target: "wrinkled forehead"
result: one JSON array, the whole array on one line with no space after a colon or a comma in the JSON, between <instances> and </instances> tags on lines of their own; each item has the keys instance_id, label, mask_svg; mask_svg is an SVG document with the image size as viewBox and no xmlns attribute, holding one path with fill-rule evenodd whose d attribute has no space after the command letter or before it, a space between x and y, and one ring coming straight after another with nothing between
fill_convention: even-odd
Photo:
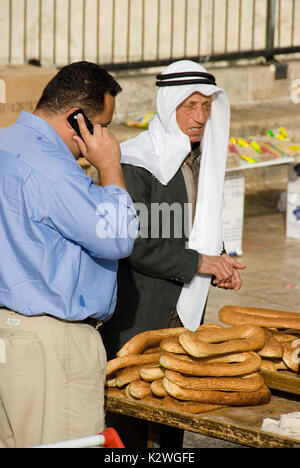
<instances>
[{"instance_id":1,"label":"wrinkled forehead","mask_svg":"<svg viewBox=\"0 0 300 468\"><path fill-rule=\"evenodd\" d=\"M212 95L206 95L198 91L196 91L191 94L180 102L177 108L181 106L182 105L189 103L196 103L211 102L212 100Z\"/></svg>"}]
</instances>

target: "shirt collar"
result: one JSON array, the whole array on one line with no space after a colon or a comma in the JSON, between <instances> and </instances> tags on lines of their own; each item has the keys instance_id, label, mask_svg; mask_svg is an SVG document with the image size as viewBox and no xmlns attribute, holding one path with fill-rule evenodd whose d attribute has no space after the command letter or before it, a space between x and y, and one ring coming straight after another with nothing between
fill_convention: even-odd
<instances>
[{"instance_id":1,"label":"shirt collar","mask_svg":"<svg viewBox=\"0 0 300 468\"><path fill-rule=\"evenodd\" d=\"M76 162L76 159L66 144L63 140L48 122L42 118L34 114L30 113L26 111L21 111L16 123L32 128L36 132L40 133L49 140L56 145L63 147L64 153L71 158Z\"/></svg>"}]
</instances>

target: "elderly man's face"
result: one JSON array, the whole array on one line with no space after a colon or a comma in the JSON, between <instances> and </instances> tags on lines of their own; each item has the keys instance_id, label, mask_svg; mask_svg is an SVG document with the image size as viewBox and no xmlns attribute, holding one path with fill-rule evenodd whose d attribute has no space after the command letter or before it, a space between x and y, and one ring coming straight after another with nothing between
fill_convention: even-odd
<instances>
[{"instance_id":1,"label":"elderly man's face","mask_svg":"<svg viewBox=\"0 0 300 468\"><path fill-rule=\"evenodd\" d=\"M197 92L190 96L183 102L179 105L176 111L176 115L177 123L182 132L188 136L191 143L199 142L203 135L206 122L210 115L211 111L211 107L212 97L203 95Z\"/></svg>"}]
</instances>

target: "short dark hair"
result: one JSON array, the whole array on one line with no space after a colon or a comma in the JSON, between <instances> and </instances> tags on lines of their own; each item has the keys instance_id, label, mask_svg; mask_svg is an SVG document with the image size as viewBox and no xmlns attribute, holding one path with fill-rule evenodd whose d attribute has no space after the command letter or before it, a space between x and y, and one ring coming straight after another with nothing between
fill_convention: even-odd
<instances>
[{"instance_id":1,"label":"short dark hair","mask_svg":"<svg viewBox=\"0 0 300 468\"><path fill-rule=\"evenodd\" d=\"M48 113L58 113L66 111L73 107L80 107L91 118L103 111L105 94L108 92L114 97L123 90L120 86L105 68L97 64L85 61L80 61L64 66L53 78L46 86L40 99L37 105L36 110L40 109Z\"/></svg>"}]
</instances>

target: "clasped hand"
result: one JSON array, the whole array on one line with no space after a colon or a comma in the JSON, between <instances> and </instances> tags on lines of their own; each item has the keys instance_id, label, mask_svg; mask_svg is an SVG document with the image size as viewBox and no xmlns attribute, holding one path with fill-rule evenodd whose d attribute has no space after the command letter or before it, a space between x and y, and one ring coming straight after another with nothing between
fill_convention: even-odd
<instances>
[{"instance_id":1,"label":"clasped hand","mask_svg":"<svg viewBox=\"0 0 300 468\"><path fill-rule=\"evenodd\" d=\"M242 282L239 271L245 269L246 265L240 263L235 260L227 254L224 254L220 256L211 256L202 254L202 262L198 270L198 274L206 274L214 276L213 284L220 288L227 289L232 289L236 291L240 289L242 285Z\"/></svg>"}]
</instances>

